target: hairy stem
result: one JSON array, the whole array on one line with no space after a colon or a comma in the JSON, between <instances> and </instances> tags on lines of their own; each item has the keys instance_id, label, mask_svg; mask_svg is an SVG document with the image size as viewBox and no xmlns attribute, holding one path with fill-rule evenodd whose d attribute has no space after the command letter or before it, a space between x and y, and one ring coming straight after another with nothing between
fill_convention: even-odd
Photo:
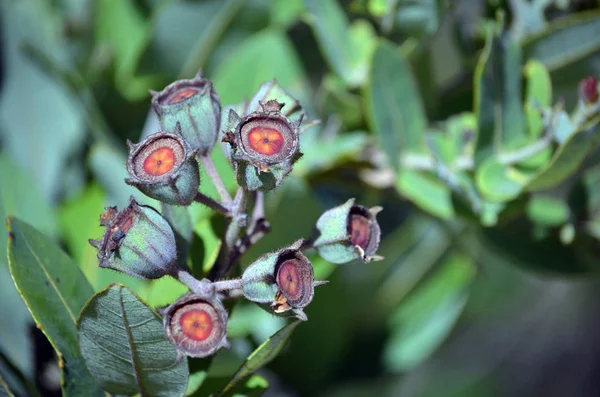
<instances>
[{"instance_id":1,"label":"hairy stem","mask_svg":"<svg viewBox=\"0 0 600 397\"><path fill-rule=\"evenodd\" d=\"M197 202L201 203L214 210L226 216L231 216L231 210L223 205L217 201L205 195L200 192L197 192L196 197L193 199Z\"/></svg>"},{"instance_id":2,"label":"hairy stem","mask_svg":"<svg viewBox=\"0 0 600 397\"><path fill-rule=\"evenodd\" d=\"M232 266L231 259L232 253L234 252L241 229L246 226L247 218L245 213L247 202L247 191L241 188L239 188L232 205L231 219L226 229L218 257L217 261L211 270L208 278L213 281L224 277L230 270Z\"/></svg>"},{"instance_id":3,"label":"hairy stem","mask_svg":"<svg viewBox=\"0 0 600 397\"><path fill-rule=\"evenodd\" d=\"M210 155L201 155L199 157L202 164L206 172L210 178L214 185L220 197L223 204L227 207L231 207L233 201L229 193L226 188L224 183L216 168L214 163Z\"/></svg>"}]
</instances>

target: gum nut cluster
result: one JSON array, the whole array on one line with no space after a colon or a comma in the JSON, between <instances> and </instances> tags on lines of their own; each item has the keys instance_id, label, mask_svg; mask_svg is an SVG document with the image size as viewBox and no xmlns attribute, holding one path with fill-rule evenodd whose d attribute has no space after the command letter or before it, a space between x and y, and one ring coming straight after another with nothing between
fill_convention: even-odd
<instances>
[{"instance_id":1,"label":"gum nut cluster","mask_svg":"<svg viewBox=\"0 0 600 397\"><path fill-rule=\"evenodd\" d=\"M136 187L147 196L168 204L179 205L188 205L192 203L197 194L200 181L198 164L195 158L195 152L189 148L188 143L179 136L163 131L149 136L137 145L128 141L129 153L126 165L130 177L125 180L125 182Z\"/></svg>"},{"instance_id":2,"label":"gum nut cluster","mask_svg":"<svg viewBox=\"0 0 600 397\"><path fill-rule=\"evenodd\" d=\"M150 279L156 279L170 273L175 263L177 253L174 233L165 219L152 207L138 204L132 196L128 206L119 213L116 207L107 207L105 212L100 217L100 225L105 227L105 231L101 240L90 240L91 244L98 249L98 256L100 267L113 269L139 278Z\"/></svg>"},{"instance_id":3,"label":"gum nut cluster","mask_svg":"<svg viewBox=\"0 0 600 397\"><path fill-rule=\"evenodd\" d=\"M323 213L316 223L317 237L314 242L314 246L322 257L329 262L337 264L344 264L359 259L366 263L383 259L383 258L375 254L379 246L380 240L380 228L375 218L376 214L381 211L381 207L376 207L369 209L359 205L355 205L355 199L350 199L345 203Z\"/></svg>"},{"instance_id":4,"label":"gum nut cluster","mask_svg":"<svg viewBox=\"0 0 600 397\"><path fill-rule=\"evenodd\" d=\"M183 139L187 142L191 149L201 155L206 155L211 151L215 144L218 134L221 116L221 107L220 100L209 80L203 78L201 69L192 80L177 80L166 87L160 92L152 92L152 106L156 113L163 129L172 132L180 131Z\"/></svg>"},{"instance_id":5,"label":"gum nut cluster","mask_svg":"<svg viewBox=\"0 0 600 397\"><path fill-rule=\"evenodd\" d=\"M304 240L298 240L293 244L278 251L264 255L247 267L242 276L242 294L249 300L260 304L268 310L276 314L286 316L293 315L302 320L307 320L303 310L313 299L315 286L322 285L327 281L315 281L312 265L300 250Z\"/></svg>"},{"instance_id":6,"label":"gum nut cluster","mask_svg":"<svg viewBox=\"0 0 600 397\"><path fill-rule=\"evenodd\" d=\"M293 164L303 155L299 152L299 129L304 115L302 115L293 123L280 112L285 105L275 100L271 100L260 104L262 109L251 113L242 118L233 110L229 112L227 126L234 126L232 130L225 133L223 141L229 143L231 147L230 157L234 162L237 181L239 185L249 190L269 191L280 185L283 180L291 172Z\"/></svg>"},{"instance_id":7,"label":"gum nut cluster","mask_svg":"<svg viewBox=\"0 0 600 397\"><path fill-rule=\"evenodd\" d=\"M180 298L165 310L163 318L167 338L171 341L182 354L192 357L205 357L213 354L222 347L230 347L226 335L228 316L222 304L218 299L205 297L194 294L187 294Z\"/></svg>"}]
</instances>

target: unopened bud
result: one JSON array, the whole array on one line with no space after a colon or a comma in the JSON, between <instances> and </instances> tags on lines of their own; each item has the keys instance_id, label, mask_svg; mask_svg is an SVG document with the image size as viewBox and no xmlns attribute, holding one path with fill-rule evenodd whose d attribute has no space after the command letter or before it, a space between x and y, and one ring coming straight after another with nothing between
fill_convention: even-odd
<instances>
[{"instance_id":1,"label":"unopened bud","mask_svg":"<svg viewBox=\"0 0 600 397\"><path fill-rule=\"evenodd\" d=\"M169 273L174 265L176 257L176 246L174 234L168 223L156 210L151 207L138 204L132 197L128 206L118 213L115 207L109 207L100 217L102 226L106 226L102 240L90 240L91 244L98 249L98 258L100 262L100 267L113 269L139 278L150 279L157 279Z\"/></svg>"}]
</instances>

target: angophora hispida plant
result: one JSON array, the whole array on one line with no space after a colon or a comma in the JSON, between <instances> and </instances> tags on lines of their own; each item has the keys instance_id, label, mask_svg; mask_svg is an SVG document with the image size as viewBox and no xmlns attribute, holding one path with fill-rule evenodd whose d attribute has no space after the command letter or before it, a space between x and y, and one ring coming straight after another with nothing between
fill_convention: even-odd
<instances>
[{"instance_id":1,"label":"angophora hispida plant","mask_svg":"<svg viewBox=\"0 0 600 397\"><path fill-rule=\"evenodd\" d=\"M357 259L366 262L381 259L376 254L380 237L380 230L375 217L380 208L368 208L355 204L353 199L324 213L316 222L314 235L307 239L301 239L275 252L264 254L246 268L239 279L224 279L246 251L271 229L265 217L263 193L279 187L302 155L300 151L303 115L297 101L274 82L264 83L239 115L232 109L222 115L220 101L211 83L199 73L194 79L176 81L160 92L153 92L152 105L158 116L162 130L135 144L129 142L129 156L126 163L129 177L126 181L148 196L166 204L184 206L200 203L225 216L228 222L219 255L208 277L200 280L176 264L178 250L175 235L168 221L155 209L131 199L130 204L120 212L114 207L108 207L99 220L106 228L102 239L89 241L97 248L100 266L145 279L155 279L167 276L175 277L189 288L189 293L162 310L165 335L182 354L193 357L206 357L229 345L226 334L228 314L222 303L222 299L242 297L256 303L274 315L307 319L303 310L313 299L315 287L327 282L314 280L313 266L302 251L315 248L325 260L338 264L347 263ZM221 141L235 173L239 187L235 196L231 197L210 157L217 141ZM201 164L218 191L219 201L202 193L199 169ZM250 216L247 208L251 202L253 206Z\"/></svg>"}]
</instances>

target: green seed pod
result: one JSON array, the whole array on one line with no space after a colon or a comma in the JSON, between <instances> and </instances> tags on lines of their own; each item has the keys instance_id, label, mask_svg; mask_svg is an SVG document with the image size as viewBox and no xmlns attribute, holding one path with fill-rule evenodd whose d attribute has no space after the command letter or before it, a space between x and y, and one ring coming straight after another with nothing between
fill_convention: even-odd
<instances>
[{"instance_id":1,"label":"green seed pod","mask_svg":"<svg viewBox=\"0 0 600 397\"><path fill-rule=\"evenodd\" d=\"M326 283L324 282L314 281L314 272L311 264L299 249L303 243L302 239L276 252L266 254L260 257L245 270L242 276L242 293L249 300L261 304L263 308L268 307L270 311L278 315L287 316L291 314L301 319L307 319L302 309L312 301L314 294L314 287Z\"/></svg>"},{"instance_id":2,"label":"green seed pod","mask_svg":"<svg viewBox=\"0 0 600 397\"><path fill-rule=\"evenodd\" d=\"M125 182L136 187L145 194L150 197L171 205L188 205L192 203L197 194L200 181L198 164L195 158L194 152L190 151L184 140L178 136L164 132L159 132L148 137L137 145L128 142L130 151L126 166L130 176Z\"/></svg>"},{"instance_id":3,"label":"green seed pod","mask_svg":"<svg viewBox=\"0 0 600 397\"><path fill-rule=\"evenodd\" d=\"M179 80L172 83L159 93L153 92L152 105L164 130L171 131L176 131L179 124L184 139L193 150L197 150L200 155L206 155L211 151L216 141L220 122L221 110L220 100L209 80L202 78L200 70L192 80Z\"/></svg>"},{"instance_id":4,"label":"green seed pod","mask_svg":"<svg viewBox=\"0 0 600 397\"><path fill-rule=\"evenodd\" d=\"M213 354L222 347L230 348L226 336L228 317L226 310L218 299L209 299L193 294L186 294L164 310L163 318L166 336L182 354L192 357L205 357Z\"/></svg>"},{"instance_id":5,"label":"green seed pod","mask_svg":"<svg viewBox=\"0 0 600 397\"><path fill-rule=\"evenodd\" d=\"M100 225L106 227L102 240L90 240L91 244L98 249L98 256L100 267L113 269L135 277L146 279L156 279L170 273L175 264L176 254L176 244L173 231L165 219L152 207L138 204L132 196L129 206L117 213L116 207L108 207L105 213L100 216Z\"/></svg>"},{"instance_id":6,"label":"green seed pod","mask_svg":"<svg viewBox=\"0 0 600 397\"><path fill-rule=\"evenodd\" d=\"M242 118L230 109L226 126L236 125L233 130L225 134L223 140L231 145L230 156L235 168L238 184L248 190L269 191L280 185L283 180L291 171L293 165L302 155L299 151L299 129L303 116L293 123L280 112L284 105L275 100L271 100L263 104L261 102L262 111L253 112Z\"/></svg>"},{"instance_id":7,"label":"green seed pod","mask_svg":"<svg viewBox=\"0 0 600 397\"><path fill-rule=\"evenodd\" d=\"M360 258L365 263L384 259L374 253L378 248L380 240L380 228L375 218L376 214L381 211L381 207L375 207L370 209L354 204L355 199L350 199L345 203L324 212L318 220L316 224L318 235L313 245L324 259L334 264L344 264Z\"/></svg>"}]
</instances>

